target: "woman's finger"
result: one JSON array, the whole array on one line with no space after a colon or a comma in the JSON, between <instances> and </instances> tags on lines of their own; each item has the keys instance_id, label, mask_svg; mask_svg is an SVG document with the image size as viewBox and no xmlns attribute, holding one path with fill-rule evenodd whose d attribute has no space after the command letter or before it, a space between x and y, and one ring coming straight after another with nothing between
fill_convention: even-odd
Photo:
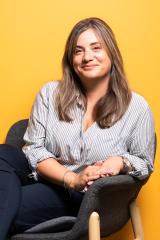
<instances>
[{"instance_id":1,"label":"woman's finger","mask_svg":"<svg viewBox=\"0 0 160 240\"><path fill-rule=\"evenodd\" d=\"M89 186L92 185L94 181L90 181L86 184Z\"/></svg>"},{"instance_id":2,"label":"woman's finger","mask_svg":"<svg viewBox=\"0 0 160 240\"><path fill-rule=\"evenodd\" d=\"M103 162L102 160L98 161L93 165L98 166L102 166Z\"/></svg>"}]
</instances>

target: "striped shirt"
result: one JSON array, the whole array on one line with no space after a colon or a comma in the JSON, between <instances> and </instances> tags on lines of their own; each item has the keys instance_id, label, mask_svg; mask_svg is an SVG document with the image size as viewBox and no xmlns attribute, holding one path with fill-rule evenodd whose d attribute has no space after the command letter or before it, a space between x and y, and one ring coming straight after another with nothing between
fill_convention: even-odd
<instances>
[{"instance_id":1,"label":"striped shirt","mask_svg":"<svg viewBox=\"0 0 160 240\"><path fill-rule=\"evenodd\" d=\"M108 157L113 156L122 156L128 159L134 170L128 173L140 179L147 177L153 170L153 165L155 145L155 137L154 124L152 114L148 105L144 98L136 93L132 91L132 98L127 110L121 119L110 128L101 129L95 121L84 133L83 128L84 111L81 104L79 104L78 99L72 112L74 118L72 122L60 121L57 113L55 109L55 92L59 81L51 81L43 86L43 87L38 94L32 108L28 126L24 136L24 139L26 143L23 150L29 162L34 174L36 174L36 167L37 163L48 158L54 158L62 165L75 172L79 172L87 165L91 165L100 160L107 160Z\"/></svg>"}]
</instances>

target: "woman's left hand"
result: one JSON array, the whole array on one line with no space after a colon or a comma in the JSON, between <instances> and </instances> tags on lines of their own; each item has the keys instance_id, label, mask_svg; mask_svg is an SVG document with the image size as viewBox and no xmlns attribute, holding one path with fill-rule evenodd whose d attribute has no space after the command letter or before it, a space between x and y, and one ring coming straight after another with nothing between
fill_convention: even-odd
<instances>
[{"instance_id":1,"label":"woman's left hand","mask_svg":"<svg viewBox=\"0 0 160 240\"><path fill-rule=\"evenodd\" d=\"M95 163L95 165L99 165L101 166L98 173L102 176L100 177L111 176L118 175L123 168L123 161L122 157L118 156L112 156L114 157L110 157L106 160L102 162L103 161L97 161L99 162Z\"/></svg>"},{"instance_id":2,"label":"woman's left hand","mask_svg":"<svg viewBox=\"0 0 160 240\"><path fill-rule=\"evenodd\" d=\"M118 175L123 168L123 162L122 157L118 156L112 156L114 157L109 157L107 160L103 161L98 161L93 165L98 166L99 166L99 168L97 172L97 174L101 177L111 176ZM94 181L90 181L86 184L89 185L83 190L87 191L88 187L93 184Z\"/></svg>"}]
</instances>

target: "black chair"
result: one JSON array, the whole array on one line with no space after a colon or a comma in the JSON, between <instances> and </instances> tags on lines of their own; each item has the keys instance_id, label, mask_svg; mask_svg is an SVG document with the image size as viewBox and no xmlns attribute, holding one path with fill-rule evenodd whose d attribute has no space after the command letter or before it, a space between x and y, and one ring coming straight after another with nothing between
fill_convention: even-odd
<instances>
[{"instance_id":1,"label":"black chair","mask_svg":"<svg viewBox=\"0 0 160 240\"><path fill-rule=\"evenodd\" d=\"M77 217L66 216L50 220L37 225L34 227L27 230L23 233L12 236L10 240L82 240L98 240L102 237L108 236L114 233L123 227L131 217L134 234L136 240L143 240L143 232L138 209L135 200L141 188L146 182L148 180L138 180L128 175L119 175L117 176L102 178L94 182L85 194ZM9 131L6 138L6 143L21 149L24 144L23 136L27 126L28 120L24 119L14 124Z\"/></svg>"}]
</instances>

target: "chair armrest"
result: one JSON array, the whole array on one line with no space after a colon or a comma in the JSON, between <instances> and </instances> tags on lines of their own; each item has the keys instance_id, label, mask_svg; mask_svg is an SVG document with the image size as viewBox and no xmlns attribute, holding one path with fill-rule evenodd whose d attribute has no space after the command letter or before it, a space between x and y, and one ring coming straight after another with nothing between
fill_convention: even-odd
<instances>
[{"instance_id":1,"label":"chair armrest","mask_svg":"<svg viewBox=\"0 0 160 240\"><path fill-rule=\"evenodd\" d=\"M101 237L107 236L115 232L121 228L128 220L130 216L129 211L129 205L137 196L140 190L143 185L148 180L140 180L136 179L131 176L127 175L116 175L118 176L107 177L99 179L93 183L85 194L78 215L76 224L73 226L72 233L75 237L75 240L77 231L80 236L81 234L81 238L76 238L79 239L83 239L87 232L88 226L88 220L91 213L95 211L100 215L100 219Z\"/></svg>"},{"instance_id":2,"label":"chair armrest","mask_svg":"<svg viewBox=\"0 0 160 240\"><path fill-rule=\"evenodd\" d=\"M76 221L76 217L68 216L64 216L62 217L61 217L49 220L41 223L25 231L25 233L52 233L57 232L55 233L66 231L71 229L75 223Z\"/></svg>"}]
</instances>

